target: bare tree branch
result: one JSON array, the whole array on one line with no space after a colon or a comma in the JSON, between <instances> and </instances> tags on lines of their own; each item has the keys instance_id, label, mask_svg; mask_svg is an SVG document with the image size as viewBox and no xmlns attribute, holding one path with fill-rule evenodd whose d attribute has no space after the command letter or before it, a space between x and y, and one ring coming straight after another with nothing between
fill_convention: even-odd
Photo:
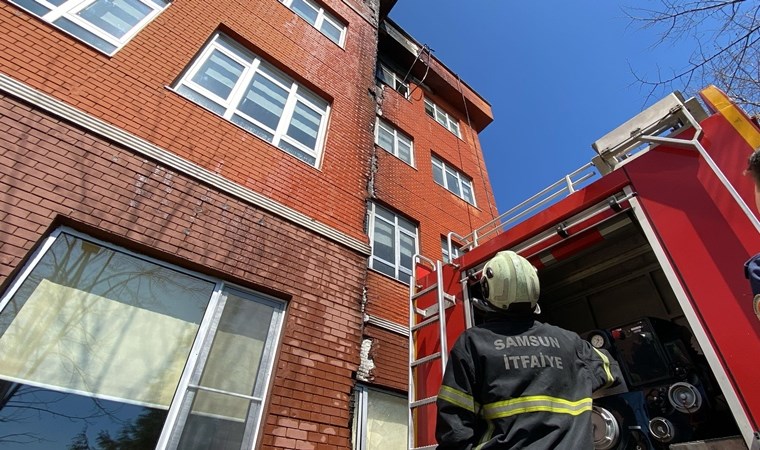
<instances>
[{"instance_id":1,"label":"bare tree branch","mask_svg":"<svg viewBox=\"0 0 760 450\"><path fill-rule=\"evenodd\" d=\"M695 42L695 49L688 59L688 65L684 68L672 70L671 75L664 75L658 67L655 77L642 75L631 69L637 84L649 90L647 100L662 91L681 90L691 94L709 84L715 84L746 109L751 114L757 114L760 110L760 50L758 46L760 39L760 0L659 0L657 8L628 7L625 12L633 23L639 23L644 28L654 28L659 30L659 38L654 45L658 46L664 43L688 40Z\"/></svg>"}]
</instances>

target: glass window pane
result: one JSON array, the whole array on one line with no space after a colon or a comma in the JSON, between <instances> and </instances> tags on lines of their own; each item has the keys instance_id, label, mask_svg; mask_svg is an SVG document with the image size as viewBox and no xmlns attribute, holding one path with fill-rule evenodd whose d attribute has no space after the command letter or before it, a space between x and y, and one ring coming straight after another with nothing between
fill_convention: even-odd
<instances>
[{"instance_id":1,"label":"glass window pane","mask_svg":"<svg viewBox=\"0 0 760 450\"><path fill-rule=\"evenodd\" d=\"M239 110L274 131L277 127L288 95L288 92L268 79L259 72L253 78L246 94L238 107Z\"/></svg>"},{"instance_id":2,"label":"glass window pane","mask_svg":"<svg viewBox=\"0 0 760 450\"><path fill-rule=\"evenodd\" d=\"M381 64L378 68L377 73L377 78L381 80L383 82L389 85L392 85L394 78L391 71Z\"/></svg>"},{"instance_id":3,"label":"glass window pane","mask_svg":"<svg viewBox=\"0 0 760 450\"><path fill-rule=\"evenodd\" d=\"M322 115L310 108L300 101L297 101L295 108L289 127L286 134L310 149L315 149Z\"/></svg>"},{"instance_id":4,"label":"glass window pane","mask_svg":"<svg viewBox=\"0 0 760 450\"><path fill-rule=\"evenodd\" d=\"M459 126L457 122L452 119L450 123L449 129L456 135L459 137L460 135Z\"/></svg>"},{"instance_id":5,"label":"glass window pane","mask_svg":"<svg viewBox=\"0 0 760 450\"><path fill-rule=\"evenodd\" d=\"M316 157L291 144L284 139L281 139L279 142L278 147L290 154L303 161L313 166L316 164Z\"/></svg>"},{"instance_id":6,"label":"glass window pane","mask_svg":"<svg viewBox=\"0 0 760 450\"><path fill-rule=\"evenodd\" d=\"M437 121L441 124L445 126L447 126L447 117L445 113L438 109L435 116L436 120Z\"/></svg>"},{"instance_id":7,"label":"glass window pane","mask_svg":"<svg viewBox=\"0 0 760 450\"><path fill-rule=\"evenodd\" d=\"M452 248L451 255L449 255L448 246L448 240L445 238L441 238L442 251L444 262L450 262L454 259L460 256L460 248L456 244L452 243Z\"/></svg>"},{"instance_id":8,"label":"glass window pane","mask_svg":"<svg viewBox=\"0 0 760 450\"><path fill-rule=\"evenodd\" d=\"M376 270L388 276L396 278L396 271L395 266L383 262L373 257L371 261L371 267Z\"/></svg>"},{"instance_id":9,"label":"glass window pane","mask_svg":"<svg viewBox=\"0 0 760 450\"><path fill-rule=\"evenodd\" d=\"M368 392L367 421L367 434L366 450L406 450L408 433L407 402L405 398L372 390Z\"/></svg>"},{"instance_id":10,"label":"glass window pane","mask_svg":"<svg viewBox=\"0 0 760 450\"><path fill-rule=\"evenodd\" d=\"M218 50L214 50L211 54L203 63L197 73L193 76L192 80L223 99L227 99L242 73L245 66L238 63L228 56Z\"/></svg>"},{"instance_id":11,"label":"glass window pane","mask_svg":"<svg viewBox=\"0 0 760 450\"><path fill-rule=\"evenodd\" d=\"M16 419L0 420L0 435L4 434L4 426L16 432L23 427L33 433L46 428L54 416L67 418L79 432L87 427L87 435L96 436L102 431L120 439L119 430L132 423L151 421L161 427L214 287L213 283L123 253L108 249L64 233L59 236L12 297L0 317L0 392L33 386L50 399L60 398L61 402L47 399L41 413L34 403L24 406L15 405L15 413L25 417L23 424ZM52 447L65 448L72 436L54 435ZM93 427L89 415L95 415L102 425L100 429ZM100 407L102 403L118 411L112 415ZM127 415L122 421L119 410Z\"/></svg>"},{"instance_id":12,"label":"glass window pane","mask_svg":"<svg viewBox=\"0 0 760 450\"><path fill-rule=\"evenodd\" d=\"M399 81L396 86L396 90L400 93L406 98L408 98L408 85Z\"/></svg>"},{"instance_id":13,"label":"glass window pane","mask_svg":"<svg viewBox=\"0 0 760 450\"><path fill-rule=\"evenodd\" d=\"M229 292L219 324L200 381L199 385L224 392L211 392L200 389L195 393L188 421L184 428L179 448L184 449L220 449L241 447L250 400L225 393L233 393L247 395L253 395L260 368L260 364L273 316L274 308L267 304L259 302L233 292Z\"/></svg>"},{"instance_id":14,"label":"glass window pane","mask_svg":"<svg viewBox=\"0 0 760 450\"><path fill-rule=\"evenodd\" d=\"M450 191L458 196L461 196L459 182L457 174L447 167L446 170L446 175L447 187Z\"/></svg>"},{"instance_id":15,"label":"glass window pane","mask_svg":"<svg viewBox=\"0 0 760 450\"><path fill-rule=\"evenodd\" d=\"M152 9L138 0L97 0L79 12L78 15L92 24L120 40L126 34L152 11Z\"/></svg>"},{"instance_id":16,"label":"glass window pane","mask_svg":"<svg viewBox=\"0 0 760 450\"><path fill-rule=\"evenodd\" d=\"M222 417L217 417L200 412L196 412L194 403L190 414L185 422L181 438L177 446L177 450L206 450L210 449L229 450L239 450L245 433L245 422L232 420ZM220 402L226 401L231 405L235 404L242 408L247 407L250 402L248 400L217 393L207 392L199 392L197 399L202 400L212 400Z\"/></svg>"},{"instance_id":17,"label":"glass window pane","mask_svg":"<svg viewBox=\"0 0 760 450\"><path fill-rule=\"evenodd\" d=\"M65 16L63 16L53 22L57 26L105 53L110 54L116 51L117 46L109 42L97 35L83 28L69 19Z\"/></svg>"},{"instance_id":18,"label":"glass window pane","mask_svg":"<svg viewBox=\"0 0 760 450\"><path fill-rule=\"evenodd\" d=\"M12 0L12 2L21 7L39 16L43 16L45 14L50 11L50 8L37 2L36 0ZM61 0L55 1L49 3L52 3L56 6L60 6Z\"/></svg>"},{"instance_id":19,"label":"glass window pane","mask_svg":"<svg viewBox=\"0 0 760 450\"><path fill-rule=\"evenodd\" d=\"M411 272L412 266L413 255L415 254L415 238L402 234L400 236L400 266L409 269Z\"/></svg>"},{"instance_id":20,"label":"glass window pane","mask_svg":"<svg viewBox=\"0 0 760 450\"><path fill-rule=\"evenodd\" d=\"M463 180L461 185L462 189L462 195L465 200L472 204L474 204L474 200L473 196L471 183L469 181L465 181Z\"/></svg>"},{"instance_id":21,"label":"glass window pane","mask_svg":"<svg viewBox=\"0 0 760 450\"><path fill-rule=\"evenodd\" d=\"M411 146L406 140L398 139L398 157L409 164L412 164L411 150Z\"/></svg>"},{"instance_id":22,"label":"glass window pane","mask_svg":"<svg viewBox=\"0 0 760 450\"><path fill-rule=\"evenodd\" d=\"M273 133L237 114L234 114L231 118L232 122L240 126L251 133L271 143L275 135Z\"/></svg>"},{"instance_id":23,"label":"glass window pane","mask_svg":"<svg viewBox=\"0 0 760 450\"><path fill-rule=\"evenodd\" d=\"M343 27L340 26L332 21L332 20L325 16L321 26L321 30L324 35L337 44L340 45L341 38Z\"/></svg>"},{"instance_id":24,"label":"glass window pane","mask_svg":"<svg viewBox=\"0 0 760 450\"><path fill-rule=\"evenodd\" d=\"M402 217L398 217L398 223L401 229L406 231L412 234L416 234L416 225L408 220Z\"/></svg>"},{"instance_id":25,"label":"glass window pane","mask_svg":"<svg viewBox=\"0 0 760 450\"><path fill-rule=\"evenodd\" d=\"M197 103L214 112L219 115L223 115L226 109L221 105L202 94L189 87L185 85L181 85L177 87L177 92L191 100Z\"/></svg>"},{"instance_id":26,"label":"glass window pane","mask_svg":"<svg viewBox=\"0 0 760 450\"><path fill-rule=\"evenodd\" d=\"M444 182L443 169L438 165L434 161L432 166L433 176L434 181L442 186L445 186Z\"/></svg>"},{"instance_id":27,"label":"glass window pane","mask_svg":"<svg viewBox=\"0 0 760 450\"><path fill-rule=\"evenodd\" d=\"M433 105L426 99L425 102L425 111L429 116L434 117L435 117L435 113Z\"/></svg>"},{"instance_id":28,"label":"glass window pane","mask_svg":"<svg viewBox=\"0 0 760 450\"><path fill-rule=\"evenodd\" d=\"M386 150L391 153L394 153L394 135L383 126L379 124L378 129L378 145Z\"/></svg>"},{"instance_id":29,"label":"glass window pane","mask_svg":"<svg viewBox=\"0 0 760 450\"><path fill-rule=\"evenodd\" d=\"M375 223L373 244L372 251L373 255L391 263L395 263L395 227L380 220L376 220Z\"/></svg>"},{"instance_id":30,"label":"glass window pane","mask_svg":"<svg viewBox=\"0 0 760 450\"><path fill-rule=\"evenodd\" d=\"M386 220L392 223L395 223L395 214L394 214L386 209L377 205L375 205L375 215L381 217Z\"/></svg>"},{"instance_id":31,"label":"glass window pane","mask_svg":"<svg viewBox=\"0 0 760 450\"><path fill-rule=\"evenodd\" d=\"M0 396L3 406L0 410L0 432L3 450L48 449L150 449L155 448L166 419L168 410L90 397L48 389L24 383L14 383L0 379ZM18 439L11 440L15 435Z\"/></svg>"},{"instance_id":32,"label":"glass window pane","mask_svg":"<svg viewBox=\"0 0 760 450\"><path fill-rule=\"evenodd\" d=\"M400 281L406 284L410 284L411 277L410 273L405 272L402 270L400 270L398 275L396 278Z\"/></svg>"},{"instance_id":33,"label":"glass window pane","mask_svg":"<svg viewBox=\"0 0 760 450\"><path fill-rule=\"evenodd\" d=\"M316 22L318 15L318 10L308 4L303 0L293 0L291 5L291 9L311 24L314 25Z\"/></svg>"}]
</instances>

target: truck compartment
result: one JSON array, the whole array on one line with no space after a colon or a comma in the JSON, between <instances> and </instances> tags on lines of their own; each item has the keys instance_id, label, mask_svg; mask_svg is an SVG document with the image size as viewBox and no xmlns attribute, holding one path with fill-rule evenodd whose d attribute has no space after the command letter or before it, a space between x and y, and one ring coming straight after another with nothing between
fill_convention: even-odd
<instances>
[{"instance_id":1,"label":"truck compartment","mask_svg":"<svg viewBox=\"0 0 760 450\"><path fill-rule=\"evenodd\" d=\"M599 225L595 231L600 238L594 243L570 252L548 250L533 256L539 262L541 320L577 332L597 347L607 349L619 362L625 378L625 385L595 394L593 417L596 449L657 449L679 444L679 448L690 448L687 442L702 446L693 448L746 448L731 412L688 322L666 275L645 235L630 210ZM704 442L712 442L719 447L710 447Z\"/></svg>"}]
</instances>

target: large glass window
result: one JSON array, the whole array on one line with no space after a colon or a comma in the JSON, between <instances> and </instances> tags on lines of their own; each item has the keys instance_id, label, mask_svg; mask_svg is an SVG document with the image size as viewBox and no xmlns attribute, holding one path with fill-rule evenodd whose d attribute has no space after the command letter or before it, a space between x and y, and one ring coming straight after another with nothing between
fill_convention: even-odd
<instances>
[{"instance_id":1,"label":"large glass window","mask_svg":"<svg viewBox=\"0 0 760 450\"><path fill-rule=\"evenodd\" d=\"M321 154L329 108L328 103L261 59L222 34L216 34L175 86L176 91L219 115L313 166L317 165Z\"/></svg>"},{"instance_id":2,"label":"large glass window","mask_svg":"<svg viewBox=\"0 0 760 450\"><path fill-rule=\"evenodd\" d=\"M169 0L12 0L10 1L105 53L111 55L124 45L143 27L169 5Z\"/></svg>"},{"instance_id":3,"label":"large glass window","mask_svg":"<svg viewBox=\"0 0 760 450\"><path fill-rule=\"evenodd\" d=\"M362 386L358 386L357 391L353 427L353 434L354 450L406 450L408 446L408 415L407 398L391 393L369 388Z\"/></svg>"},{"instance_id":4,"label":"large glass window","mask_svg":"<svg viewBox=\"0 0 760 450\"><path fill-rule=\"evenodd\" d=\"M281 0L283 4L289 8L321 32L332 41L342 47L344 43L346 31L346 26L340 21L318 4L310 0Z\"/></svg>"},{"instance_id":5,"label":"large glass window","mask_svg":"<svg viewBox=\"0 0 760 450\"><path fill-rule=\"evenodd\" d=\"M413 146L411 138L401 132L385 121L378 118L376 122L375 139L375 143L408 164L413 166Z\"/></svg>"},{"instance_id":6,"label":"large glass window","mask_svg":"<svg viewBox=\"0 0 760 450\"><path fill-rule=\"evenodd\" d=\"M50 448L88 449L137 448L251 448L259 426L261 405L272 368L272 354L282 320L282 304L260 295L232 288L217 280L209 279L98 242L69 230L58 230L46 243L0 301L0 442L5 449ZM15 436L10 442L1 440L3 436Z\"/></svg>"},{"instance_id":7,"label":"large glass window","mask_svg":"<svg viewBox=\"0 0 760 450\"><path fill-rule=\"evenodd\" d=\"M370 267L378 271L408 284L411 278L413 258L417 251L417 227L410 221L377 204L372 203L369 210L370 226L369 234L372 247L372 255L370 259Z\"/></svg>"},{"instance_id":8,"label":"large glass window","mask_svg":"<svg viewBox=\"0 0 760 450\"><path fill-rule=\"evenodd\" d=\"M461 137L458 121L432 101L427 98L424 99L425 109L427 114L458 137Z\"/></svg>"},{"instance_id":9,"label":"large glass window","mask_svg":"<svg viewBox=\"0 0 760 450\"><path fill-rule=\"evenodd\" d=\"M472 184L472 180L465 175L435 156L432 156L432 168L434 181L459 197L471 204L475 206L475 201Z\"/></svg>"}]
</instances>

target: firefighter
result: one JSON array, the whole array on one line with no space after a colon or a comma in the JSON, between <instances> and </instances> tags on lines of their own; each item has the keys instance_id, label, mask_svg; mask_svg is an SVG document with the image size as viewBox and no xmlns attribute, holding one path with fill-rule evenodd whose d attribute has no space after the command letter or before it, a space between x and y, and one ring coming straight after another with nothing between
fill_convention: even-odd
<instances>
[{"instance_id":1,"label":"firefighter","mask_svg":"<svg viewBox=\"0 0 760 450\"><path fill-rule=\"evenodd\" d=\"M439 450L458 449L555 449L580 450L593 448L592 403L591 395L594 390L615 385L622 380L618 365L606 351L596 349L575 333L535 320L535 314L539 292L539 282L536 270L527 260L511 251L502 251L486 263L479 282L482 294L475 304L486 311L486 322L467 330L458 338L451 351L437 399L436 436Z\"/></svg>"}]
</instances>

